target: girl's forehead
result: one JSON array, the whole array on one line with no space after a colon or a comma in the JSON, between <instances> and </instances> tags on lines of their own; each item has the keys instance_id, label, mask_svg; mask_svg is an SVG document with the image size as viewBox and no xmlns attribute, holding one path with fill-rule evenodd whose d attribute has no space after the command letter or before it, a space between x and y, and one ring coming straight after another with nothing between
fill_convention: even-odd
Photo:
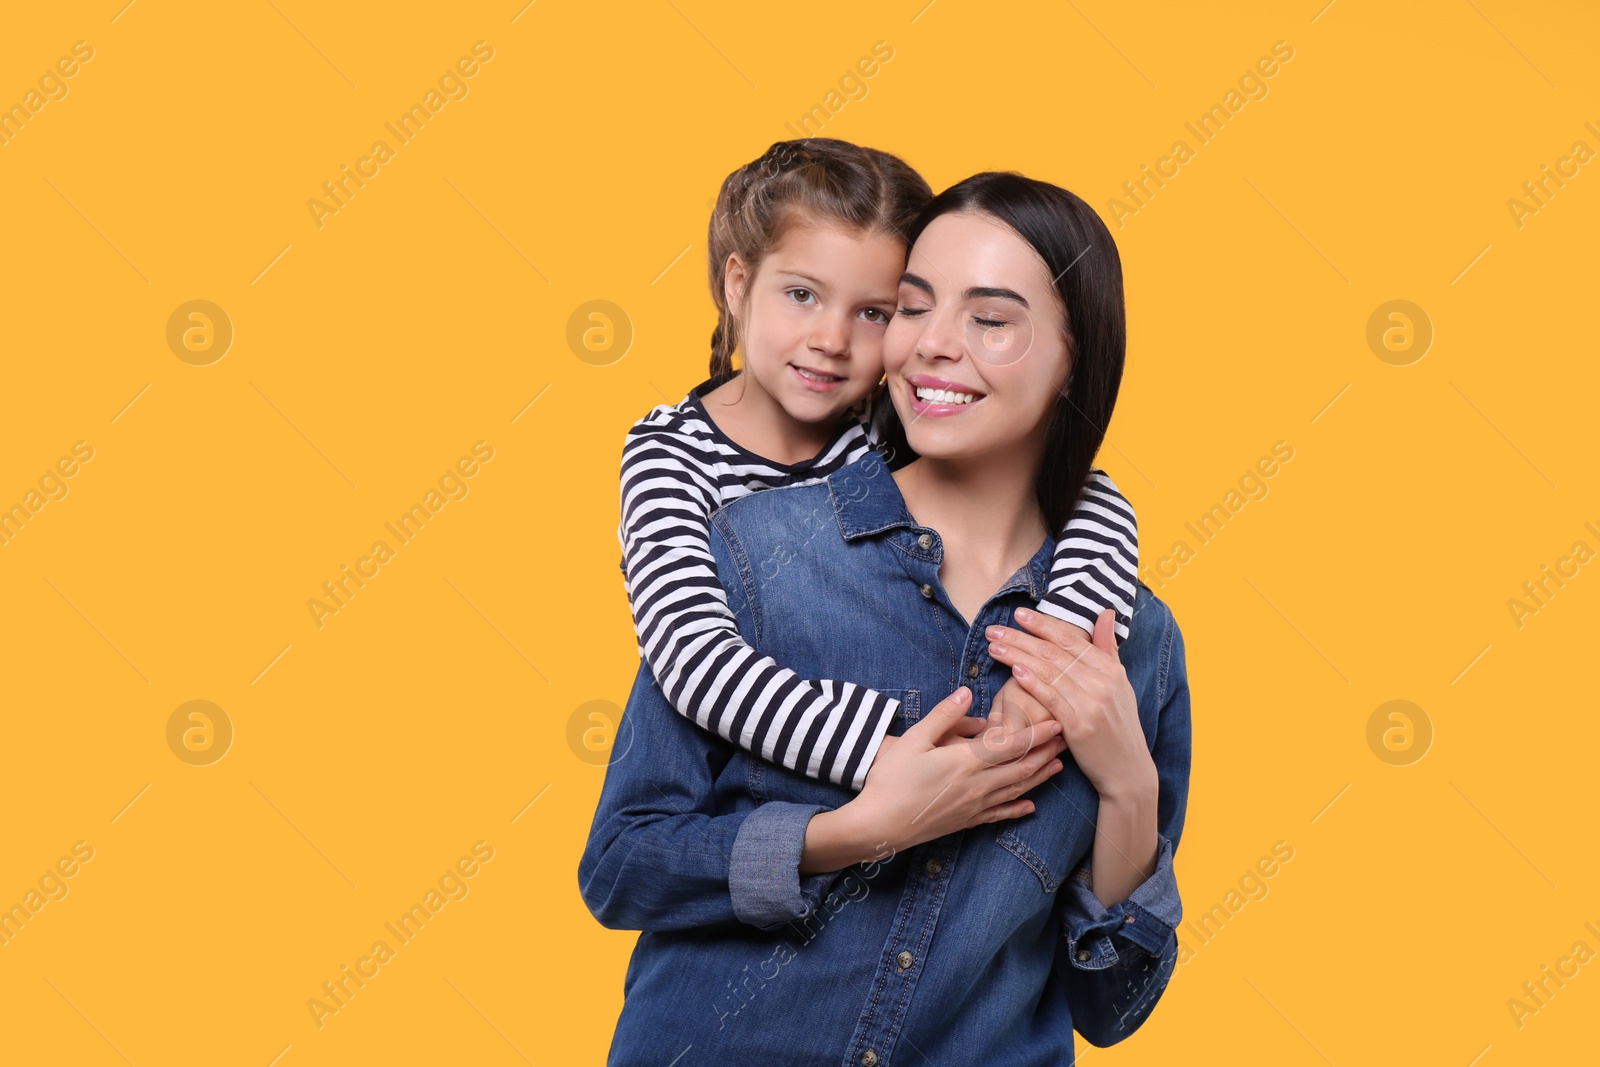
<instances>
[{"instance_id":1,"label":"girl's forehead","mask_svg":"<svg viewBox=\"0 0 1600 1067\"><path fill-rule=\"evenodd\" d=\"M904 238L892 232L873 227L863 227L846 221L796 209L776 232L770 244L770 254L830 243L863 245L867 244L888 245L904 251L906 247Z\"/></svg>"},{"instance_id":2,"label":"girl's forehead","mask_svg":"<svg viewBox=\"0 0 1600 1067\"><path fill-rule=\"evenodd\" d=\"M898 235L825 223L800 224L790 227L764 256L764 265L775 271L800 269L809 274L824 274L835 276L863 273L877 275L887 273L897 280L905 264L906 245Z\"/></svg>"}]
</instances>

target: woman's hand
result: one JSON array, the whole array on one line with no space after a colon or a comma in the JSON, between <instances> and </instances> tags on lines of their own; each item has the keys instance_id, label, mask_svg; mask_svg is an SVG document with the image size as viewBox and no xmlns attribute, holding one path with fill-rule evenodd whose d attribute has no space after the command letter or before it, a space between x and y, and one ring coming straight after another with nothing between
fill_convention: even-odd
<instances>
[{"instance_id":1,"label":"woman's hand","mask_svg":"<svg viewBox=\"0 0 1600 1067\"><path fill-rule=\"evenodd\" d=\"M1043 722L1055 721L1051 712L1023 687L1016 677L1011 677L1003 684L992 703L991 713L987 720L990 724L1016 728Z\"/></svg>"},{"instance_id":2,"label":"woman's hand","mask_svg":"<svg viewBox=\"0 0 1600 1067\"><path fill-rule=\"evenodd\" d=\"M992 657L1012 667L1013 679L1061 724L1064 736L1077 764L1104 799L1137 798L1154 801L1159 780L1139 719L1136 697L1117 655L1110 608L1103 611L1097 619L1092 641L1078 627L1039 612L1019 608L1014 618L1032 633L1001 626L987 627Z\"/></svg>"},{"instance_id":3,"label":"woman's hand","mask_svg":"<svg viewBox=\"0 0 1600 1067\"><path fill-rule=\"evenodd\" d=\"M1059 720L1076 762L1101 795L1090 863L1090 890L1107 907L1122 901L1154 873L1158 848L1157 813L1160 781L1139 720L1136 698L1117 654L1110 608L1099 614L1091 640L1076 626L1033 611L1018 609L1015 618L1032 634L997 626L987 628L993 657L1012 666L1013 676Z\"/></svg>"},{"instance_id":4,"label":"woman's hand","mask_svg":"<svg viewBox=\"0 0 1600 1067\"><path fill-rule=\"evenodd\" d=\"M834 869L869 858L882 858L887 850L900 851L972 826L1021 816L1032 810L1032 802L1020 798L1063 767L1057 756L1066 748L1056 719L1045 716L1039 722L997 725L965 715L972 695L962 686L896 739L885 738L860 794L843 807L814 816L808 827L800 873ZM848 855L844 863L829 865Z\"/></svg>"}]
</instances>

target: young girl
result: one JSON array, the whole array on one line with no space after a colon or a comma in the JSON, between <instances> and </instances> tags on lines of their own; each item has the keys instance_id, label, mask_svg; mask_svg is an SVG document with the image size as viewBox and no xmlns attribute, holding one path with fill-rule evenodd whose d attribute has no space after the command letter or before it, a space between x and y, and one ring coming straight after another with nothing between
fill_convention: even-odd
<instances>
[{"instance_id":1,"label":"young girl","mask_svg":"<svg viewBox=\"0 0 1600 1067\"><path fill-rule=\"evenodd\" d=\"M861 790L899 703L890 697L851 683L805 679L744 643L715 570L707 532L712 514L731 501L762 489L817 482L883 444L873 410L882 411L882 339L894 310L906 253L903 232L933 196L926 182L899 158L829 138L774 143L763 156L733 172L722 185L707 237L711 290L720 315L712 339L711 376L676 405L659 405L629 430L621 457L621 563L640 649L667 701L680 714L745 750L810 777ZM1126 638L1135 595L1137 532L1133 510L1104 471L1093 469L1055 550L1048 588L1039 609L1091 632L1098 614L1110 607L1118 642ZM935 390L933 405L981 402L982 397ZM755 569L782 567L777 558L750 562Z\"/></svg>"}]
</instances>

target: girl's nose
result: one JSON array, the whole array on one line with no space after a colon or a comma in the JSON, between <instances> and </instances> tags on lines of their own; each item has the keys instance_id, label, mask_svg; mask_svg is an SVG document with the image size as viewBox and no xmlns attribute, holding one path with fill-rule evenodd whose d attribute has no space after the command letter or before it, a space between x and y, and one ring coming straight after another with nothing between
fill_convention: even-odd
<instances>
[{"instance_id":1,"label":"girl's nose","mask_svg":"<svg viewBox=\"0 0 1600 1067\"><path fill-rule=\"evenodd\" d=\"M831 317L826 317L817 322L808 340L809 347L813 350L835 356L843 356L849 352L849 331L846 324L836 321Z\"/></svg>"}]
</instances>

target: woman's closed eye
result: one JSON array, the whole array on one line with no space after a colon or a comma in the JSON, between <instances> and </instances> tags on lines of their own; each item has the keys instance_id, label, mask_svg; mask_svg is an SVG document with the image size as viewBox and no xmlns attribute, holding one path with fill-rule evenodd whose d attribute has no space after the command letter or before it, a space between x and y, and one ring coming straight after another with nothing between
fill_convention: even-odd
<instances>
[{"instance_id":1,"label":"woman's closed eye","mask_svg":"<svg viewBox=\"0 0 1600 1067\"><path fill-rule=\"evenodd\" d=\"M1013 321L1006 319L992 318L979 315L975 315L972 320L978 325L986 329L1003 328L1015 325ZM927 313L931 309L923 308L902 307L896 310L896 315L908 318L914 318Z\"/></svg>"}]
</instances>

